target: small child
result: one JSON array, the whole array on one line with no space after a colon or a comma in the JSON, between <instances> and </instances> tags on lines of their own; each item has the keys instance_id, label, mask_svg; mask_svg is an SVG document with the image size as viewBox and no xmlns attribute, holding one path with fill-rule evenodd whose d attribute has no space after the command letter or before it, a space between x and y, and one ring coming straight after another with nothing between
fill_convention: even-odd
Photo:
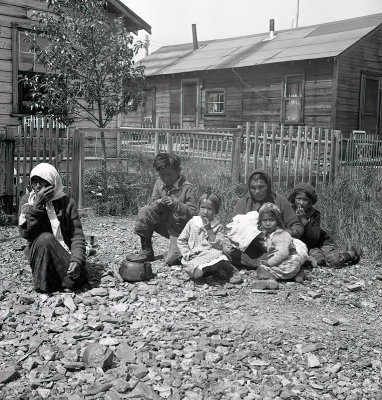
<instances>
[{"instance_id":1,"label":"small child","mask_svg":"<svg viewBox=\"0 0 382 400\"><path fill-rule=\"evenodd\" d=\"M321 228L321 221L320 212L313 206L317 201L317 197L316 192L313 186L307 183L299 183L294 187L292 192L288 198L295 210L297 216L304 227L304 232L301 240L308 246L310 259L313 266L327 266L335 268L341 268L347 265L355 264L359 262L361 254L353 244L347 251L340 252L336 244L326 231Z\"/></svg>"},{"instance_id":2,"label":"small child","mask_svg":"<svg viewBox=\"0 0 382 400\"><path fill-rule=\"evenodd\" d=\"M178 246L182 255L182 264L185 268L187 274L194 279L198 279L210 273L215 274L222 278L229 278L229 282L235 284L242 283L241 275L231 263L223 251L224 229L218 218L216 216L219 211L221 203L220 199L217 195L205 193L199 199L199 215L192 218L187 224L178 238Z\"/></svg>"},{"instance_id":3,"label":"small child","mask_svg":"<svg viewBox=\"0 0 382 400\"><path fill-rule=\"evenodd\" d=\"M165 153L159 153L154 159L153 166L159 176L154 186L150 204L141 208L138 212L137 219L135 225L134 232L141 237L142 254L145 255L147 261L154 261L154 253L152 245L152 236L154 231L165 237L170 239L170 246L168 251L165 255L165 262L169 265L180 264L181 255L177 246L177 238L182 231L186 224L197 212L196 201L192 184L180 173L181 169L180 159L177 155Z\"/></svg>"},{"instance_id":4,"label":"small child","mask_svg":"<svg viewBox=\"0 0 382 400\"><path fill-rule=\"evenodd\" d=\"M261 264L257 269L257 279L280 280L287 280L294 279L298 282L302 282L303 278L300 273L300 269L305 259L301 254L304 253L305 257L307 256L306 250L304 249L298 253L294 243L299 239L293 239L289 232L283 229L283 225L281 213L275 204L269 202L262 205L259 211L259 227L264 231L267 250L267 256L265 260L261 260ZM266 288L277 288L278 284L273 287L263 287Z\"/></svg>"}]
</instances>

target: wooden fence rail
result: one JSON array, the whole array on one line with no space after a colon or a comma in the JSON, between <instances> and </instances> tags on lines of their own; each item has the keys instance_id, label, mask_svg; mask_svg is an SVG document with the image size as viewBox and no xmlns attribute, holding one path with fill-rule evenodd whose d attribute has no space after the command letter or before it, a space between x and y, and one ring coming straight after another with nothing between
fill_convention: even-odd
<instances>
[{"instance_id":1,"label":"wooden fence rail","mask_svg":"<svg viewBox=\"0 0 382 400\"><path fill-rule=\"evenodd\" d=\"M81 175L81 163L82 140L79 134L73 129L62 129L58 124L54 125L46 120L43 126L30 124L29 126L16 126L8 127L5 133L0 135L0 194L1 206L9 213L17 210L21 196L27 192L29 184L30 174L34 166L42 162L50 163L58 170L62 178L66 192L78 201L81 193L79 189L82 179L76 175Z\"/></svg>"},{"instance_id":2,"label":"wooden fence rail","mask_svg":"<svg viewBox=\"0 0 382 400\"><path fill-rule=\"evenodd\" d=\"M189 157L214 161L231 163L232 180L246 179L251 169L262 168L268 171L275 182L289 184L303 180L318 184L331 180L340 166L340 147L341 133L337 131L313 127L289 127L255 123L253 126L247 123L244 129L240 126L234 129L216 130L149 128L135 128L103 129L106 145L106 157L122 159L127 156L128 152L134 149L155 154L162 151L172 152ZM102 157L100 131L92 128L81 129L84 140L85 156Z\"/></svg>"},{"instance_id":3,"label":"wooden fence rail","mask_svg":"<svg viewBox=\"0 0 382 400\"><path fill-rule=\"evenodd\" d=\"M340 144L341 135L340 131L311 127L299 127L295 129L290 125L287 129L283 124L278 130L275 125L261 124L255 123L253 127L247 122L246 126L244 144L245 148L244 155L244 171L246 180L251 169L261 168L268 171L274 182L280 183L285 182L293 185L299 181L308 181L316 185L332 179L338 170L340 163Z\"/></svg>"},{"instance_id":4,"label":"wooden fence rail","mask_svg":"<svg viewBox=\"0 0 382 400\"><path fill-rule=\"evenodd\" d=\"M101 128L64 128L47 120L40 120L18 127L8 127L6 133L0 136L0 200L17 207L21 193L25 193L32 167L41 162L51 162L59 171L65 184L67 193L74 197L81 208L84 183L84 170L98 169L104 159L109 160L108 166L124 163L128 165L131 152L141 151L154 155L160 152L176 153L182 156L204 160L214 163L224 163L231 166L232 182L246 181L251 171L257 168L265 169L271 176L274 183L280 187L289 187L301 181L310 182L316 186L331 181L340 169L352 170L358 168L371 167L382 168L382 139L375 135L368 135L364 133L355 133L348 138L343 138L340 131L306 126L279 126L263 123L247 124L243 127L217 130L194 129L140 128L129 127L102 129L106 146L104 155L101 138Z\"/></svg>"}]
</instances>

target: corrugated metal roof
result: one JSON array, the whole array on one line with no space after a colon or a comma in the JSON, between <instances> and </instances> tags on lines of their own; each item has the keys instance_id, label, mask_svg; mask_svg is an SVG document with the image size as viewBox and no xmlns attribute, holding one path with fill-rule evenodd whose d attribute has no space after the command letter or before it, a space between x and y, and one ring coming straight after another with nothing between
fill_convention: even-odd
<instances>
[{"instance_id":1,"label":"corrugated metal roof","mask_svg":"<svg viewBox=\"0 0 382 400\"><path fill-rule=\"evenodd\" d=\"M247 66L337 56L382 23L382 13L362 17L305 27L278 31L272 40L268 40L269 33L258 34L247 36L199 42L199 48L194 51L192 43L162 47L142 60L142 64L146 66L146 76L172 74L185 72L211 70L227 68L234 68Z\"/></svg>"}]
</instances>

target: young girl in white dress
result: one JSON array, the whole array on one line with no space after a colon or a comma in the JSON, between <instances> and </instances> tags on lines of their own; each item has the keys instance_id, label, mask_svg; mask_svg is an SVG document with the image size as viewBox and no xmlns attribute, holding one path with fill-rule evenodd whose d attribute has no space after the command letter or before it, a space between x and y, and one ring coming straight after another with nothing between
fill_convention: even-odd
<instances>
[{"instance_id":1,"label":"young girl in white dress","mask_svg":"<svg viewBox=\"0 0 382 400\"><path fill-rule=\"evenodd\" d=\"M199 211L199 215L192 218L187 224L178 238L178 247L182 255L181 263L185 268L186 273L193 279L198 279L206 275L211 274L217 275L221 278L228 278L230 283L242 283L241 275L231 263L223 251L224 229L217 216L221 203L220 197L212 193L205 193L198 199Z\"/></svg>"}]
</instances>

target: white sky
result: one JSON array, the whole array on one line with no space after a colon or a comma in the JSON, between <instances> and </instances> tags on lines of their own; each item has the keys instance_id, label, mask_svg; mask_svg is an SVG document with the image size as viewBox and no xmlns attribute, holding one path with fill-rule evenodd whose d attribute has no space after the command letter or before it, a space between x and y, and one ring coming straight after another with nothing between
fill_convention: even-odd
<instances>
[{"instance_id":1,"label":"white sky","mask_svg":"<svg viewBox=\"0 0 382 400\"><path fill-rule=\"evenodd\" d=\"M269 19L275 18L275 30L291 28L296 16L297 0L121 0L152 27L152 35L150 35L150 53L165 45L179 44L192 42L192 24L197 24L197 35L199 41L247 35L258 33L267 32L269 28ZM382 12L382 0L300 0L299 26L303 26L345 19ZM144 39L146 32L140 31L139 39Z\"/></svg>"}]
</instances>

